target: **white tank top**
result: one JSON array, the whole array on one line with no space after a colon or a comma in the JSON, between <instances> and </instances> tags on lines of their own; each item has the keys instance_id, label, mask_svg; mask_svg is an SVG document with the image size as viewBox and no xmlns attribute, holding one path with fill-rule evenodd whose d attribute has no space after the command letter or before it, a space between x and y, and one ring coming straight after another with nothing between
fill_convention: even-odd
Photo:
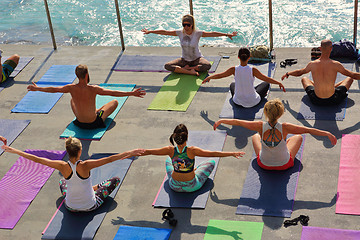
<instances>
[{"instance_id":1,"label":"white tank top","mask_svg":"<svg viewBox=\"0 0 360 240\"><path fill-rule=\"evenodd\" d=\"M96 203L95 193L93 189L90 176L86 179L81 179L78 175L76 171L76 167L80 160L73 164L69 161L70 166L72 170L72 175L69 180L66 180L67 188L67 192L65 197L65 201L66 205L72 209L79 210L79 211L83 210L87 210L93 207Z\"/></svg>"},{"instance_id":2,"label":"white tank top","mask_svg":"<svg viewBox=\"0 0 360 240\"><path fill-rule=\"evenodd\" d=\"M280 131L282 138L278 145L273 147L270 147L265 144L263 140L264 134L267 130L272 129L272 128L268 122L263 122L261 139L262 148L259 155L260 159L260 161L266 166L273 167L282 166L289 162L290 156L290 154L286 145L286 141L284 140L282 128L282 124L280 123L276 123L274 127L276 129Z\"/></svg>"},{"instance_id":3,"label":"white tank top","mask_svg":"<svg viewBox=\"0 0 360 240\"><path fill-rule=\"evenodd\" d=\"M187 61L193 61L201 57L202 57L202 55L199 49L199 41L204 31L194 30L191 35L186 34L183 30L177 30L176 33L179 36L180 42L182 49L182 58L186 60Z\"/></svg>"},{"instance_id":4,"label":"white tank top","mask_svg":"<svg viewBox=\"0 0 360 240\"><path fill-rule=\"evenodd\" d=\"M235 84L235 92L233 97L233 101L237 104L242 106L246 108L249 108L254 106L258 104L261 100L261 98L259 94L255 91L254 84L253 69L249 65L243 66L240 65L235 67L235 72L234 76Z\"/></svg>"}]
</instances>

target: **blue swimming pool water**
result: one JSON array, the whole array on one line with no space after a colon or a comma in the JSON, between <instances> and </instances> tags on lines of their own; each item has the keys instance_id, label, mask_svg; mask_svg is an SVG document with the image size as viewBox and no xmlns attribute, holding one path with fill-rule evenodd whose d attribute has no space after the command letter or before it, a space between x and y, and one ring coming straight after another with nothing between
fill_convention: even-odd
<instances>
[{"instance_id":1,"label":"blue swimming pool water","mask_svg":"<svg viewBox=\"0 0 360 240\"><path fill-rule=\"evenodd\" d=\"M273 0L273 13L274 47L310 47L316 45L324 38L329 38L336 41L346 38L352 40L353 36L353 0ZM232 40L224 37L218 38L202 38L201 45L222 46L240 46L264 44L269 46L268 15L268 0L193 0L194 11L197 27L202 30L227 32L238 31L240 35ZM50 10L57 43L61 45L81 45L112 46L121 44L116 17L114 0L48 0ZM153 35L143 35L140 30L145 27L149 29L163 29L172 30L181 28L181 17L189 12L189 0L119 0L120 10L126 46L178 46L179 42L176 37ZM43 0L0 0L0 43L41 44L51 42Z\"/></svg>"}]
</instances>

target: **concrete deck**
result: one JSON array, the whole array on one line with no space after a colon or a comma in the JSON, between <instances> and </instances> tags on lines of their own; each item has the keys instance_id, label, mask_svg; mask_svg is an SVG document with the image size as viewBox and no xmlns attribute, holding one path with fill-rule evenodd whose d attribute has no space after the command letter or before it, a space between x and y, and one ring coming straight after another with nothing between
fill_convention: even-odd
<instances>
[{"instance_id":1,"label":"concrete deck","mask_svg":"<svg viewBox=\"0 0 360 240\"><path fill-rule=\"evenodd\" d=\"M213 122L217 120L225 99L232 78L214 80L199 89L187 112L148 111L147 108L162 85L168 73L122 72L110 72L120 52L119 47L61 47L55 52L50 46L26 45L0 45L4 56L16 53L22 56L35 56L34 60L16 77L14 83L0 93L0 119L30 119L31 123L25 130L10 146L20 149L39 149L64 150L64 141L59 138L65 127L74 117L69 104L71 95L64 95L49 114L17 114L9 112L26 94L29 81L37 81L53 64L88 64L92 83L134 83L148 91L144 99L130 97L117 116L111 129L106 132L101 141L83 141L84 149L83 157L99 152L120 152L135 148L157 148L169 144L168 138L177 124L185 123L189 130L206 130L211 131ZM304 214L310 216L309 226L360 230L360 218L356 216L335 214L335 207L341 143L342 134L360 134L359 114L360 96L357 90L350 92L345 121L298 121L291 111L299 111L302 96L305 94L301 88L300 78L291 77L283 83L289 92L283 93L274 86L269 99L277 97L288 102L289 106L281 121L329 130L339 139L338 144L332 147L328 139L307 135L303 158L303 168L300 174L292 218ZM236 208L243 186L253 149L251 142L252 132L239 127L224 126L219 129L226 129L228 133L224 148L225 151L245 151L246 155L240 160L233 158L221 158L214 182L215 184L205 210L173 209L179 223L172 233L170 239L198 240L203 239L209 219L214 219L265 222L262 240L285 239L301 239L301 225L284 228L282 224L285 218L241 215L235 215ZM148 227L169 228L169 224L160 219L163 209L152 208L152 203L165 175L165 157L147 156L140 158L133 163L117 194L112 210L108 212L94 239L96 240L113 239L120 225L144 226ZM0 229L0 239L41 239L41 233L49 221L61 199L58 184L60 177L59 173L55 171L41 190L13 230ZM287 71L305 66L310 59L310 48L281 48L276 50L278 63L286 58L298 58L298 64L282 69L278 64L274 78L279 79ZM204 55L229 55L231 59L222 59L217 70L218 73L238 64L237 49L208 47L200 49ZM180 55L180 48L128 47L124 54ZM7 172L17 159L16 155L5 153L0 156L0 179ZM359 84L355 81L351 89L358 90Z\"/></svg>"}]
</instances>

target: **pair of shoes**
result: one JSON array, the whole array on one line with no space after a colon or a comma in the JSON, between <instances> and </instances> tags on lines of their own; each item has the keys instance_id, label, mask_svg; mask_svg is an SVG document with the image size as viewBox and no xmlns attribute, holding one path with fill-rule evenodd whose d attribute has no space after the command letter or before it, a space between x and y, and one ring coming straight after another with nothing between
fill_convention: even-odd
<instances>
[{"instance_id":1,"label":"pair of shoes","mask_svg":"<svg viewBox=\"0 0 360 240\"><path fill-rule=\"evenodd\" d=\"M164 220L168 220L170 225L174 227L177 225L177 221L178 220L174 219L174 213L170 210L172 209L167 208L169 209L164 210L162 214L162 219Z\"/></svg>"},{"instance_id":2,"label":"pair of shoes","mask_svg":"<svg viewBox=\"0 0 360 240\"><path fill-rule=\"evenodd\" d=\"M293 225L297 225L300 220L301 225L306 226L308 225L309 220L309 216L301 215L300 216L291 220L288 220L284 221L284 227L287 227Z\"/></svg>"},{"instance_id":3,"label":"pair of shoes","mask_svg":"<svg viewBox=\"0 0 360 240\"><path fill-rule=\"evenodd\" d=\"M315 58L315 59L320 57L321 56L321 52L320 47L316 47L315 49L315 47L311 49L311 58Z\"/></svg>"},{"instance_id":4,"label":"pair of shoes","mask_svg":"<svg viewBox=\"0 0 360 240\"><path fill-rule=\"evenodd\" d=\"M285 59L285 60L280 62L280 67L286 68L284 67L289 66L290 66L297 63L297 59Z\"/></svg>"}]
</instances>

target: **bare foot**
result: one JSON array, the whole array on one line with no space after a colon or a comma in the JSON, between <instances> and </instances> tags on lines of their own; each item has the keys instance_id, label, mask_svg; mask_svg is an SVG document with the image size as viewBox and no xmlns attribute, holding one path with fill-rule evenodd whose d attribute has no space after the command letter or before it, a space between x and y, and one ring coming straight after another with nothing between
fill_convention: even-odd
<instances>
[{"instance_id":1,"label":"bare foot","mask_svg":"<svg viewBox=\"0 0 360 240\"><path fill-rule=\"evenodd\" d=\"M190 72L191 75L199 76L199 74L195 69L191 69Z\"/></svg>"}]
</instances>

